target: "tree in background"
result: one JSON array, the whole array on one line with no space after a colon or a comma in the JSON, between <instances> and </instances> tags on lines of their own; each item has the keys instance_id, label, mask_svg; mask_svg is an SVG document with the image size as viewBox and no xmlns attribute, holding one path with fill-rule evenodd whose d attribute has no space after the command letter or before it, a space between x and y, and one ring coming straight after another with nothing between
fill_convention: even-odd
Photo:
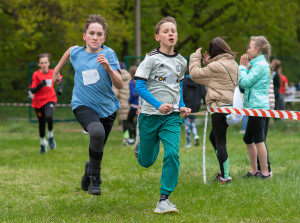
<instances>
[{"instance_id":1,"label":"tree in background","mask_svg":"<svg viewBox=\"0 0 300 223\"><path fill-rule=\"evenodd\" d=\"M80 45L84 44L79 34L83 29L80 24L84 23L89 14L102 14L109 24L106 45L113 45L121 62L126 55L134 55L134 0L63 0L59 1L53 0L0 0L0 24L1 28L0 43L0 58L1 62L0 77L0 102L26 102L28 86L27 79L27 64L35 60L35 56L46 51L52 55L52 61L57 61L67 47L74 45ZM299 54L300 44L300 34L299 21L300 3L296 0L285 1L279 0L249 1L245 0L149 0L141 2L141 24L142 56L159 45L153 39L155 24L163 17L170 15L176 18L178 25L179 40L176 49L183 55L188 55L200 46L206 47L211 39L216 36L224 36L234 50L241 54L245 52L250 35L265 35L272 44L274 56L279 57L284 61L283 67L288 78L300 70L295 65L289 67L290 57L284 60L284 56ZM300 59L297 55L293 57L293 63L299 63Z\"/></svg>"}]
</instances>

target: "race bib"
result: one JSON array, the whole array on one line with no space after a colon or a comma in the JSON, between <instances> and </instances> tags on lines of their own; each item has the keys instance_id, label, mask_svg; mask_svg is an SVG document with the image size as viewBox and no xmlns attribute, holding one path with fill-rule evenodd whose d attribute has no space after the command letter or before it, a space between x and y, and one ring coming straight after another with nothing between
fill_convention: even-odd
<instances>
[{"instance_id":1,"label":"race bib","mask_svg":"<svg viewBox=\"0 0 300 223\"><path fill-rule=\"evenodd\" d=\"M47 79L49 80L44 80L46 81L46 85L47 87L51 87L52 85L52 79Z\"/></svg>"},{"instance_id":2,"label":"race bib","mask_svg":"<svg viewBox=\"0 0 300 223\"><path fill-rule=\"evenodd\" d=\"M82 72L83 80L84 85L94 84L95 83L99 80L100 80L100 76L98 70L96 69L90 69L92 70L87 70Z\"/></svg>"}]
</instances>

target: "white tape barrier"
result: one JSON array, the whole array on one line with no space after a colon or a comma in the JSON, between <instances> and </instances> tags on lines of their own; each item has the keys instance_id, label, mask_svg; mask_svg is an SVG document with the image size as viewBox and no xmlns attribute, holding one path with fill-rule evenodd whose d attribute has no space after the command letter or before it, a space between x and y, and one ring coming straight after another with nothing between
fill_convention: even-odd
<instances>
[{"instance_id":1,"label":"white tape barrier","mask_svg":"<svg viewBox=\"0 0 300 223\"><path fill-rule=\"evenodd\" d=\"M14 106L27 107L32 105L29 103L0 103L0 106ZM71 105L69 104L56 104L56 107L71 107Z\"/></svg>"}]
</instances>

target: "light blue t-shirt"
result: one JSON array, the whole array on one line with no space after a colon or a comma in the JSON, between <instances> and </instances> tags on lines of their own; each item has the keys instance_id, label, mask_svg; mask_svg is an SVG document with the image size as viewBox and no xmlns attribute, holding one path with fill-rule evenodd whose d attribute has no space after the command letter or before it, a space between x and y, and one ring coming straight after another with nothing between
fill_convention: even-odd
<instances>
[{"instance_id":1,"label":"light blue t-shirt","mask_svg":"<svg viewBox=\"0 0 300 223\"><path fill-rule=\"evenodd\" d=\"M71 49L70 54L70 60L72 64L75 71L74 81L74 85L71 103L72 110L82 105L89 107L96 111L98 114L99 118L103 118L107 117L111 115L120 108L120 104L118 100L115 96L112 89L112 82L108 72L104 68L100 63L96 62L98 54L103 54L108 61L112 69L121 72L119 62L117 56L114 51L110 48L102 45L103 50L99 53L89 53L85 51L86 46L82 47L76 46Z\"/></svg>"}]
</instances>

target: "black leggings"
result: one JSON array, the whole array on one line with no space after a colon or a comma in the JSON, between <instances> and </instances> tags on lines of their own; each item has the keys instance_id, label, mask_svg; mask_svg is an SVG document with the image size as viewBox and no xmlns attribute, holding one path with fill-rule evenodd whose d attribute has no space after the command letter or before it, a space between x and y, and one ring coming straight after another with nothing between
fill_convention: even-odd
<instances>
[{"instance_id":1,"label":"black leggings","mask_svg":"<svg viewBox=\"0 0 300 223\"><path fill-rule=\"evenodd\" d=\"M127 122L127 127L129 131L129 134L130 138L134 139L136 136L136 120L135 122L136 113L137 109L130 109L128 113Z\"/></svg>"},{"instance_id":2,"label":"black leggings","mask_svg":"<svg viewBox=\"0 0 300 223\"><path fill-rule=\"evenodd\" d=\"M267 117L265 123L264 134L265 132L265 144L267 152L267 159L268 171L271 172L271 164L269 158L269 154L266 142L267 134L269 125L269 121L270 119L271 118ZM261 169L258 157L257 158L257 167L260 172L261 170Z\"/></svg>"},{"instance_id":3,"label":"black leggings","mask_svg":"<svg viewBox=\"0 0 300 223\"><path fill-rule=\"evenodd\" d=\"M265 141L265 130L266 118L264 117L257 117L249 116L249 117L245 133L243 139L246 144L250 144L255 143L255 144L260 143Z\"/></svg>"},{"instance_id":4,"label":"black leggings","mask_svg":"<svg viewBox=\"0 0 300 223\"><path fill-rule=\"evenodd\" d=\"M228 125L226 122L226 115L228 114L219 113L215 113L211 115L212 130L211 130L209 138L216 152L219 163L222 176L223 178L224 176L224 163L228 158L228 156L226 146L226 136Z\"/></svg>"},{"instance_id":5,"label":"black leggings","mask_svg":"<svg viewBox=\"0 0 300 223\"><path fill-rule=\"evenodd\" d=\"M268 130L270 118L264 117L254 117L250 116L247 124L246 131L244 137L244 142L247 144L255 143L255 144L259 143L264 142L266 147L267 153L267 159L268 169L270 173L271 169L269 158L269 155L266 143L266 138ZM258 157L257 158L257 167L260 172L261 169Z\"/></svg>"},{"instance_id":6,"label":"black leggings","mask_svg":"<svg viewBox=\"0 0 300 223\"><path fill-rule=\"evenodd\" d=\"M104 146L107 140L112 128L114 121L116 117L116 112L109 116L104 118L99 118L98 113L91 108L84 106L80 106L73 110L75 116L78 121L87 132L89 132L90 138L89 150L90 166L90 171L91 175L95 175L99 174L103 155Z\"/></svg>"},{"instance_id":7,"label":"black leggings","mask_svg":"<svg viewBox=\"0 0 300 223\"><path fill-rule=\"evenodd\" d=\"M46 121L48 124L48 130L51 131L53 130L53 116L55 107L55 103L53 102L49 102L39 109L35 108L35 110L39 123L39 134L41 138L43 138L45 137L45 133Z\"/></svg>"}]
</instances>

